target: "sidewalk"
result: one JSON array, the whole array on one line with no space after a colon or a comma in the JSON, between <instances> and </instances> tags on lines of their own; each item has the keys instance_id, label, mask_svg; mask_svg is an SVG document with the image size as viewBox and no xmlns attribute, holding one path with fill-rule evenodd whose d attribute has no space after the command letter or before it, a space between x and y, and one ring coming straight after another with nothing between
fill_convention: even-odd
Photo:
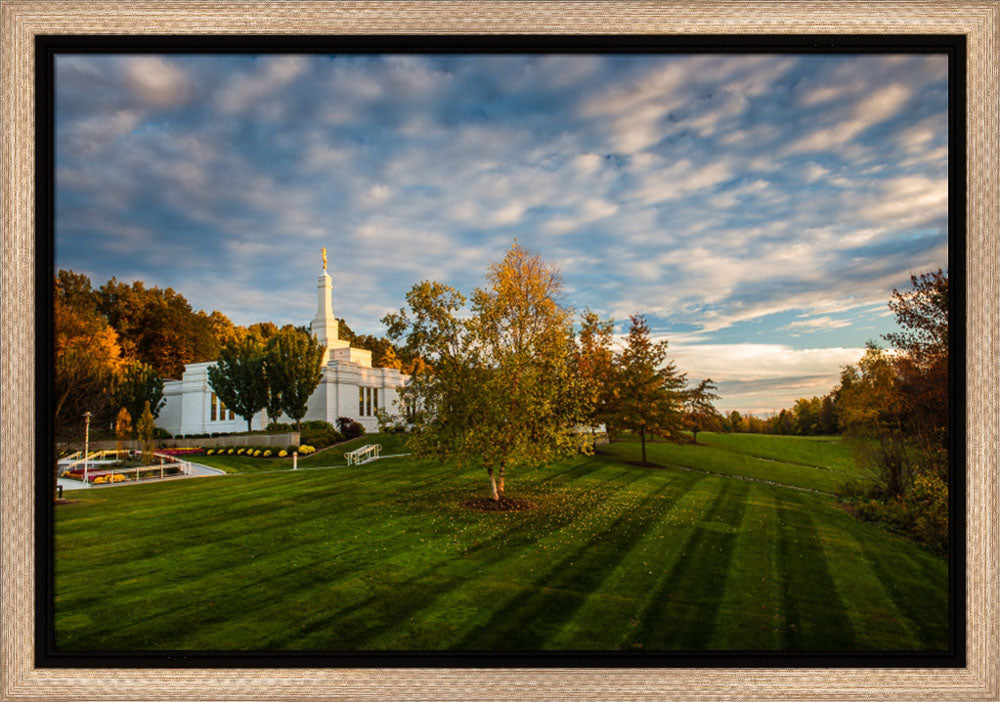
<instances>
[{"instance_id":1,"label":"sidewalk","mask_svg":"<svg viewBox=\"0 0 1000 702\"><path fill-rule=\"evenodd\" d=\"M58 485L63 487L64 491L71 490L111 487L119 487L129 485L144 484L191 478L226 474L224 471L199 464L189 462L191 470L190 474L169 476L162 478L150 478L141 480L137 482L132 480L121 482L93 485L84 483L80 481L64 478L57 478Z\"/></svg>"}]
</instances>

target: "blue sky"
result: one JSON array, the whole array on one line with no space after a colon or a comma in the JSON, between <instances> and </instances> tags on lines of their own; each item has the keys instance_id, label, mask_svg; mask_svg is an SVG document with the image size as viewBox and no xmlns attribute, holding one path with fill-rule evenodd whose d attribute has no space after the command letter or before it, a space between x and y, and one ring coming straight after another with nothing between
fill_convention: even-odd
<instances>
[{"instance_id":1,"label":"blue sky","mask_svg":"<svg viewBox=\"0 0 1000 702\"><path fill-rule=\"evenodd\" d=\"M646 314L656 335L670 341L671 355L693 381L710 375L720 386L720 409L766 412L832 388L842 366L858 359L865 343L894 327L886 304L892 289L906 287L909 275L947 266L947 61L943 55L450 56L418 55L317 56L63 55L56 59L56 266L88 274L97 286L111 277L177 289L198 309L223 311L235 322L307 323L314 313L320 247L327 247L336 311L358 332L382 335L381 316L402 306L405 293L416 281L435 278L469 294L515 239L561 268L570 306L593 309L625 326L629 314Z\"/></svg>"}]
</instances>

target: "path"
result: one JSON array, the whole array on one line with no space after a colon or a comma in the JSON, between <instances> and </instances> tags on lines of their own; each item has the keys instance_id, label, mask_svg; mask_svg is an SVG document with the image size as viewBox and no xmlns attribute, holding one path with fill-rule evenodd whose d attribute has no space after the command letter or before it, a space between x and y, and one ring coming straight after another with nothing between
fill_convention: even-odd
<instances>
[{"instance_id":1,"label":"path","mask_svg":"<svg viewBox=\"0 0 1000 702\"><path fill-rule=\"evenodd\" d=\"M64 490L71 490L110 487L119 487L129 485L144 484L174 480L217 475L226 475L225 471L199 464L189 462L191 473L184 475L177 475L160 478L150 478L141 480L137 482L132 480L122 482L92 485L75 480L64 478L58 478L58 485L62 486Z\"/></svg>"}]
</instances>

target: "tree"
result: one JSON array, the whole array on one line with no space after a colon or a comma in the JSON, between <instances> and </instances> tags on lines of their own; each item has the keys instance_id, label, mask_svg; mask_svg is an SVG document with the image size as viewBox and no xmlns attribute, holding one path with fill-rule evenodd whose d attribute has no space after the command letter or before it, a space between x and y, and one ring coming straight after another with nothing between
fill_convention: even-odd
<instances>
[{"instance_id":1,"label":"tree","mask_svg":"<svg viewBox=\"0 0 1000 702\"><path fill-rule=\"evenodd\" d=\"M212 319L202 313L196 314L184 297L170 288L147 288L142 281L135 281L130 285L119 282L113 277L97 291L97 307L123 340L123 354L152 366L161 377L180 378L187 363L210 360L216 357L219 347Z\"/></svg>"},{"instance_id":2,"label":"tree","mask_svg":"<svg viewBox=\"0 0 1000 702\"><path fill-rule=\"evenodd\" d=\"M730 425L730 430L733 432L741 432L745 431L744 422L744 418L736 409L730 412L728 417Z\"/></svg>"},{"instance_id":3,"label":"tree","mask_svg":"<svg viewBox=\"0 0 1000 702\"><path fill-rule=\"evenodd\" d=\"M132 419L130 414L126 408L122 407L119 411L115 422L116 444L116 450L120 452L124 451L126 447L126 443L131 439L132 429Z\"/></svg>"},{"instance_id":4,"label":"tree","mask_svg":"<svg viewBox=\"0 0 1000 702\"><path fill-rule=\"evenodd\" d=\"M247 420L248 431L252 431L252 421L255 414L266 407L268 395L265 368L264 347L254 337L249 336L237 343L226 346L222 351L216 365L208 367L208 379L209 385L223 403L236 414Z\"/></svg>"},{"instance_id":5,"label":"tree","mask_svg":"<svg viewBox=\"0 0 1000 702\"><path fill-rule=\"evenodd\" d=\"M152 462L153 458L153 436L155 425L149 402L147 401L140 416L136 427L137 435L142 447L142 457L143 463L148 464Z\"/></svg>"},{"instance_id":6,"label":"tree","mask_svg":"<svg viewBox=\"0 0 1000 702\"><path fill-rule=\"evenodd\" d=\"M718 431L722 425L722 417L714 405L714 401L719 399L719 395L715 394L716 386L710 378L702 381L686 393L684 404L684 422L693 434L693 443L697 443L697 432L702 431Z\"/></svg>"},{"instance_id":7,"label":"tree","mask_svg":"<svg viewBox=\"0 0 1000 702\"><path fill-rule=\"evenodd\" d=\"M948 378L949 354L949 289L947 273L940 271L911 277L911 290L904 292L894 290L889 305L901 330L884 336L898 351L892 360L896 372L900 399L906 414L906 430L911 440L919 449L920 470L935 475L939 480L947 482L948 467L949 403Z\"/></svg>"},{"instance_id":8,"label":"tree","mask_svg":"<svg viewBox=\"0 0 1000 702\"><path fill-rule=\"evenodd\" d=\"M153 367L140 361L132 361L125 364L122 372L112 391L115 405L128 410L130 416L138 417L141 413L144 403L148 402L154 418L158 417L159 413L166 401L163 394L164 382Z\"/></svg>"},{"instance_id":9,"label":"tree","mask_svg":"<svg viewBox=\"0 0 1000 702\"><path fill-rule=\"evenodd\" d=\"M272 336L267 344L265 364L267 383L272 401L277 395L277 406L296 422L297 430L301 431L301 420L307 412L308 401L322 378L323 348L315 338L302 330L287 326Z\"/></svg>"},{"instance_id":10,"label":"tree","mask_svg":"<svg viewBox=\"0 0 1000 702\"><path fill-rule=\"evenodd\" d=\"M557 269L515 243L501 261L489 267L486 287L473 292L471 317L461 321L457 315L466 298L447 285L426 281L415 285L407 295L410 309L385 317L390 339L406 339L405 352L421 357L426 363L401 392L414 418L410 444L415 453L485 468L494 501L504 498L507 469L540 465L578 449L575 426L582 420L572 362L574 350L571 311L560 303L562 282Z\"/></svg>"},{"instance_id":11,"label":"tree","mask_svg":"<svg viewBox=\"0 0 1000 702\"><path fill-rule=\"evenodd\" d=\"M391 341L371 335L356 335L351 342L352 347L366 349L372 351L372 367L393 368L397 369L401 368L401 362L397 356L396 351Z\"/></svg>"},{"instance_id":12,"label":"tree","mask_svg":"<svg viewBox=\"0 0 1000 702\"><path fill-rule=\"evenodd\" d=\"M581 391L581 403L586 426L591 429L593 448L596 448L596 428L603 423L606 427L612 418L615 399L613 337L613 321L600 321L597 314L588 309L582 315L582 322L575 355L575 370Z\"/></svg>"},{"instance_id":13,"label":"tree","mask_svg":"<svg viewBox=\"0 0 1000 702\"><path fill-rule=\"evenodd\" d=\"M680 442L683 429L683 416L685 375L677 372L674 362L666 362L668 341L653 342L650 338L650 330L643 316L631 316L631 325L625 347L620 355L619 370L620 419L623 425L639 434L641 442L642 465L646 465L646 437L660 436Z\"/></svg>"},{"instance_id":14,"label":"tree","mask_svg":"<svg viewBox=\"0 0 1000 702\"><path fill-rule=\"evenodd\" d=\"M895 313L899 331L884 336L896 349L888 352L871 342L859 364L843 369L840 388L835 392L837 414L847 436L857 438L856 447L875 470L876 481L860 490L860 497L876 508L876 517L890 521L938 551L948 550L948 428L949 295L947 274L940 271L911 277L911 290L894 290L888 307Z\"/></svg>"},{"instance_id":15,"label":"tree","mask_svg":"<svg viewBox=\"0 0 1000 702\"><path fill-rule=\"evenodd\" d=\"M55 390L54 427L57 437L68 437L83 429L81 417L86 410L93 414L95 425L106 427L114 418L110 389L121 372L123 363L119 336L99 312L89 279L83 275L63 270L56 276L54 295L54 372Z\"/></svg>"}]
</instances>

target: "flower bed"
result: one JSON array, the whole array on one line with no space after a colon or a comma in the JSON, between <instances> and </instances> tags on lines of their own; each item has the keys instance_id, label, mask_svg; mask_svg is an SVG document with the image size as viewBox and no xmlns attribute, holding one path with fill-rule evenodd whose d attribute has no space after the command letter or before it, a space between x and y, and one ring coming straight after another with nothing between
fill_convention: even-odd
<instances>
[{"instance_id":1,"label":"flower bed","mask_svg":"<svg viewBox=\"0 0 1000 702\"><path fill-rule=\"evenodd\" d=\"M205 452L205 449L198 447L192 447L190 448L187 447L183 448L171 448L157 449L156 453L165 455L176 456L201 454Z\"/></svg>"}]
</instances>

